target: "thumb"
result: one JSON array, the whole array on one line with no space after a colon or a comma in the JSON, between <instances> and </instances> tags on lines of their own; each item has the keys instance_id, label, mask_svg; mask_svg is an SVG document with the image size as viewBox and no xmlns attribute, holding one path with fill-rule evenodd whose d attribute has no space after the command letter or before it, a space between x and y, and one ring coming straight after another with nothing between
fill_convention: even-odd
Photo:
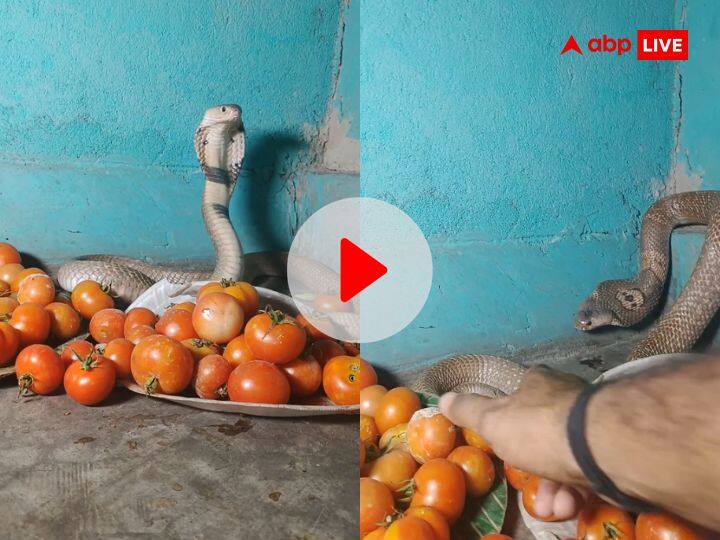
<instances>
[{"instance_id":1,"label":"thumb","mask_svg":"<svg viewBox=\"0 0 720 540\"><path fill-rule=\"evenodd\" d=\"M483 435L480 428L483 424L483 416L489 411L492 406L493 399L473 394L461 394L450 392L443 395L439 402L439 407L443 415L454 424L463 427L469 428Z\"/></svg>"}]
</instances>

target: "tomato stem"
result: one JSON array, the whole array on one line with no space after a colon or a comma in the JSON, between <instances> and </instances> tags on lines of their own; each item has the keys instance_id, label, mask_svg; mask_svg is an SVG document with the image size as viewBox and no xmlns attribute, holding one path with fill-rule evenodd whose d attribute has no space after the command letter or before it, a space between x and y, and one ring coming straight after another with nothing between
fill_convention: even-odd
<instances>
[{"instance_id":1,"label":"tomato stem","mask_svg":"<svg viewBox=\"0 0 720 540\"><path fill-rule=\"evenodd\" d=\"M155 393L159 384L159 380L157 376L152 376L145 382L144 389L147 395L149 396Z\"/></svg>"},{"instance_id":2,"label":"tomato stem","mask_svg":"<svg viewBox=\"0 0 720 540\"><path fill-rule=\"evenodd\" d=\"M28 373L21 375L18 379L19 390L18 395L18 399L25 397L29 392L29 390L33 383L33 376Z\"/></svg>"},{"instance_id":3,"label":"tomato stem","mask_svg":"<svg viewBox=\"0 0 720 540\"><path fill-rule=\"evenodd\" d=\"M217 395L219 399L226 399L228 396L228 392L226 383L217 389L216 394Z\"/></svg>"}]
</instances>

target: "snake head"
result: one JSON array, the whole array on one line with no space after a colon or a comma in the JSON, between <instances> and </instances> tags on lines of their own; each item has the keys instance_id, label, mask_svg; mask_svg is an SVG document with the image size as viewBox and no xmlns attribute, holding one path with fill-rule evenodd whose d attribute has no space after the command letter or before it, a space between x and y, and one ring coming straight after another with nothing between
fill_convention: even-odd
<instances>
[{"instance_id":1,"label":"snake head","mask_svg":"<svg viewBox=\"0 0 720 540\"><path fill-rule=\"evenodd\" d=\"M636 283L628 280L608 280L599 284L595 290L581 305L575 317L575 327L580 330L586 331L609 325L628 327L638 323L646 316L648 308L645 296Z\"/></svg>"},{"instance_id":2,"label":"snake head","mask_svg":"<svg viewBox=\"0 0 720 540\"><path fill-rule=\"evenodd\" d=\"M233 104L223 104L207 109L200 124L200 128L213 126L221 124L228 124L239 129L242 127L242 110L240 106Z\"/></svg>"},{"instance_id":3,"label":"snake head","mask_svg":"<svg viewBox=\"0 0 720 540\"><path fill-rule=\"evenodd\" d=\"M581 305L575 317L575 326L577 330L587 331L613 324L613 320L614 316L611 310L602 306L591 296L581 304Z\"/></svg>"}]
</instances>

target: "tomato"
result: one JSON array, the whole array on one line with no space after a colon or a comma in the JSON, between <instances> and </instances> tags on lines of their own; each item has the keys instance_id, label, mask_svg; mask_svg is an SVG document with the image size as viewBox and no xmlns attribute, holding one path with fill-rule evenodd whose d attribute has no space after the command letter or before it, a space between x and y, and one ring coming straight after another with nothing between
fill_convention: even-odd
<instances>
[{"instance_id":1,"label":"tomato","mask_svg":"<svg viewBox=\"0 0 720 540\"><path fill-rule=\"evenodd\" d=\"M11 292L11 289L10 284L2 280L0 280L0 297L5 297L10 296Z\"/></svg>"},{"instance_id":2,"label":"tomato","mask_svg":"<svg viewBox=\"0 0 720 540\"><path fill-rule=\"evenodd\" d=\"M113 390L116 378L116 370L113 362L95 352L90 355L70 365L65 372L63 381L65 390L69 397L78 403L88 406L97 404L105 400Z\"/></svg>"},{"instance_id":3,"label":"tomato","mask_svg":"<svg viewBox=\"0 0 720 540\"><path fill-rule=\"evenodd\" d=\"M9 323L19 332L21 346L42 343L46 341L50 333L51 323L50 313L41 306L33 303L26 303L18 306L13 312Z\"/></svg>"},{"instance_id":4,"label":"tomato","mask_svg":"<svg viewBox=\"0 0 720 540\"><path fill-rule=\"evenodd\" d=\"M0 243L0 266L3 265L13 263L20 263L21 259L20 255L16 248L11 245L7 243Z\"/></svg>"},{"instance_id":5,"label":"tomato","mask_svg":"<svg viewBox=\"0 0 720 540\"><path fill-rule=\"evenodd\" d=\"M360 413L373 417L378 406L383 396L387 393L387 389L381 385L372 385L361 390L360 395Z\"/></svg>"},{"instance_id":6,"label":"tomato","mask_svg":"<svg viewBox=\"0 0 720 540\"><path fill-rule=\"evenodd\" d=\"M46 306L55 300L56 292L54 284L51 278L44 274L33 274L24 279L20 284L17 296L17 300L21 304L33 302L43 306Z\"/></svg>"},{"instance_id":7,"label":"tomato","mask_svg":"<svg viewBox=\"0 0 720 540\"><path fill-rule=\"evenodd\" d=\"M292 317L286 316L282 311L270 309L253 317L249 320L245 329L245 337L248 347L258 359L278 364L286 363L300 356L305 347L307 339L306 333Z\"/></svg>"},{"instance_id":8,"label":"tomato","mask_svg":"<svg viewBox=\"0 0 720 540\"><path fill-rule=\"evenodd\" d=\"M456 428L450 421L441 414L439 409L435 407L429 407L415 412L407 426L407 440L410 452L417 461L421 464L436 458L446 458L455 447L456 439Z\"/></svg>"},{"instance_id":9,"label":"tomato","mask_svg":"<svg viewBox=\"0 0 720 540\"><path fill-rule=\"evenodd\" d=\"M17 293L19 292L20 284L28 277L32 275L47 275L41 268L32 267L32 268L23 269L14 277L11 283L11 288L12 292Z\"/></svg>"},{"instance_id":10,"label":"tomato","mask_svg":"<svg viewBox=\"0 0 720 540\"><path fill-rule=\"evenodd\" d=\"M124 338L116 338L109 342L105 347L103 351L103 356L113 363L116 373L118 379L129 379L131 375L131 358L135 345L130 341Z\"/></svg>"},{"instance_id":11,"label":"tomato","mask_svg":"<svg viewBox=\"0 0 720 540\"><path fill-rule=\"evenodd\" d=\"M409 539L416 540L435 540L436 536L430 524L424 520L413 516L404 516L393 522L387 529L385 533L384 540L405 540Z\"/></svg>"},{"instance_id":12,"label":"tomato","mask_svg":"<svg viewBox=\"0 0 720 540\"><path fill-rule=\"evenodd\" d=\"M228 283L223 292L232 296L239 301L243 309L247 319L256 314L259 308L259 295L255 288L250 284L246 282L228 282Z\"/></svg>"},{"instance_id":13,"label":"tomato","mask_svg":"<svg viewBox=\"0 0 720 540\"><path fill-rule=\"evenodd\" d=\"M525 484L533 475L512 466L505 462L504 465L505 476L512 487L521 492Z\"/></svg>"},{"instance_id":14,"label":"tomato","mask_svg":"<svg viewBox=\"0 0 720 540\"><path fill-rule=\"evenodd\" d=\"M522 491L522 499L523 505L528 514L534 518L544 522L558 521L558 518L553 514L546 517L542 517L538 515L535 506L536 506L537 494L540 483L542 479L536 476L532 475L527 480L523 486Z\"/></svg>"},{"instance_id":15,"label":"tomato","mask_svg":"<svg viewBox=\"0 0 720 540\"><path fill-rule=\"evenodd\" d=\"M65 342L78 335L81 323L81 317L70 305L60 302L53 302L44 307L50 313L50 333L58 342Z\"/></svg>"},{"instance_id":16,"label":"tomato","mask_svg":"<svg viewBox=\"0 0 720 540\"><path fill-rule=\"evenodd\" d=\"M227 384L230 401L275 404L283 404L289 401L291 393L290 385L284 373L273 363L256 360L234 367Z\"/></svg>"},{"instance_id":17,"label":"tomato","mask_svg":"<svg viewBox=\"0 0 720 540\"><path fill-rule=\"evenodd\" d=\"M76 340L66 345L63 350L60 357L66 367L70 366L72 362L80 360L90 355L94 349L92 344L85 340Z\"/></svg>"},{"instance_id":18,"label":"tomato","mask_svg":"<svg viewBox=\"0 0 720 540\"><path fill-rule=\"evenodd\" d=\"M407 452L400 450L395 450L390 452L383 454L370 464L367 476L385 484L397 499L401 498L403 494L403 490L412 479L418 468L417 464L411 455Z\"/></svg>"},{"instance_id":19,"label":"tomato","mask_svg":"<svg viewBox=\"0 0 720 540\"><path fill-rule=\"evenodd\" d=\"M464 473L460 467L445 459L439 458L428 461L419 468L414 477L414 492L411 502L411 506L429 506L435 508L443 514L449 524L453 524L461 515L464 507L466 492Z\"/></svg>"},{"instance_id":20,"label":"tomato","mask_svg":"<svg viewBox=\"0 0 720 540\"><path fill-rule=\"evenodd\" d=\"M386 528L384 527L379 527L366 535L362 537L362 540L384 540Z\"/></svg>"},{"instance_id":21,"label":"tomato","mask_svg":"<svg viewBox=\"0 0 720 540\"><path fill-rule=\"evenodd\" d=\"M192 338L181 341L182 343L191 353L196 362L207 356L221 354L221 348L217 345L209 341L198 338Z\"/></svg>"},{"instance_id":22,"label":"tomato","mask_svg":"<svg viewBox=\"0 0 720 540\"><path fill-rule=\"evenodd\" d=\"M359 516L360 536L363 536L374 530L390 516L394 514L394 500L389 488L380 482L369 478L360 478L360 499Z\"/></svg>"},{"instance_id":23,"label":"tomato","mask_svg":"<svg viewBox=\"0 0 720 540\"><path fill-rule=\"evenodd\" d=\"M359 345L354 343L348 342L342 342L342 346L344 349L346 354L350 356L356 356L360 355L360 350Z\"/></svg>"},{"instance_id":24,"label":"tomato","mask_svg":"<svg viewBox=\"0 0 720 540\"><path fill-rule=\"evenodd\" d=\"M138 325L133 327L126 333L125 338L132 342L135 346L143 339L149 336L158 334L156 330L152 327L147 325Z\"/></svg>"},{"instance_id":25,"label":"tomato","mask_svg":"<svg viewBox=\"0 0 720 540\"><path fill-rule=\"evenodd\" d=\"M494 534L490 534L482 536L480 540L513 540L513 538L505 534L493 533Z\"/></svg>"},{"instance_id":26,"label":"tomato","mask_svg":"<svg viewBox=\"0 0 720 540\"><path fill-rule=\"evenodd\" d=\"M30 390L35 394L46 395L51 394L62 384L65 368L64 364L58 355L53 349L46 345L35 344L24 348L17 357L15 364L20 396L26 396Z\"/></svg>"},{"instance_id":27,"label":"tomato","mask_svg":"<svg viewBox=\"0 0 720 540\"><path fill-rule=\"evenodd\" d=\"M183 341L189 339L197 339L199 337L193 326L193 315L187 311L173 308L165 312L156 323L155 328L158 333L165 335L178 341Z\"/></svg>"},{"instance_id":28,"label":"tomato","mask_svg":"<svg viewBox=\"0 0 720 540\"><path fill-rule=\"evenodd\" d=\"M196 376L194 386L196 394L201 398L214 400L226 398L228 394L227 385L229 378L233 368L225 358L218 354L212 354L202 358L198 363Z\"/></svg>"},{"instance_id":29,"label":"tomato","mask_svg":"<svg viewBox=\"0 0 720 540\"><path fill-rule=\"evenodd\" d=\"M306 332L310 341L317 341L323 339L329 339L329 337L319 329L307 320L304 316L300 314L295 318L298 323Z\"/></svg>"},{"instance_id":30,"label":"tomato","mask_svg":"<svg viewBox=\"0 0 720 540\"><path fill-rule=\"evenodd\" d=\"M79 283L74 289L71 294L71 301L74 308L85 318L90 320L94 314L103 309L109 309L115 306L114 300L109 293L109 287L103 286L96 282L91 280L86 280Z\"/></svg>"},{"instance_id":31,"label":"tomato","mask_svg":"<svg viewBox=\"0 0 720 540\"><path fill-rule=\"evenodd\" d=\"M494 453L491 447L487 441L474 431L468 428L462 428L462 433L463 437L468 445L479 448L489 454L494 456Z\"/></svg>"},{"instance_id":32,"label":"tomato","mask_svg":"<svg viewBox=\"0 0 720 540\"><path fill-rule=\"evenodd\" d=\"M389 429L380 437L379 448L386 452L395 449L401 449L407 451L409 454L409 447L407 443L407 423L403 423Z\"/></svg>"},{"instance_id":33,"label":"tomato","mask_svg":"<svg viewBox=\"0 0 720 540\"><path fill-rule=\"evenodd\" d=\"M322 368L315 358L310 355L304 355L287 363L280 365L290 384L292 396L296 398L306 398L316 393L322 382Z\"/></svg>"},{"instance_id":34,"label":"tomato","mask_svg":"<svg viewBox=\"0 0 720 540\"><path fill-rule=\"evenodd\" d=\"M328 361L323 370L323 388L327 396L337 405L359 405L361 389L377 384L377 376L372 366L360 357L338 356Z\"/></svg>"},{"instance_id":35,"label":"tomato","mask_svg":"<svg viewBox=\"0 0 720 540\"><path fill-rule=\"evenodd\" d=\"M24 268L21 264L17 263L7 263L9 264L0 265L0 279L10 285L12 290L12 284L15 278Z\"/></svg>"},{"instance_id":36,"label":"tomato","mask_svg":"<svg viewBox=\"0 0 720 540\"><path fill-rule=\"evenodd\" d=\"M107 343L115 339L124 338L124 326L126 317L124 312L117 309L110 308L103 309L95 313L90 320L89 331L92 337L99 343Z\"/></svg>"},{"instance_id":37,"label":"tomato","mask_svg":"<svg viewBox=\"0 0 720 540\"><path fill-rule=\"evenodd\" d=\"M495 469L493 461L485 452L478 448L470 446L461 446L456 448L448 455L447 459L460 467L465 474L466 490L469 495L476 497L481 497L488 493L493 487L495 480Z\"/></svg>"},{"instance_id":38,"label":"tomato","mask_svg":"<svg viewBox=\"0 0 720 540\"><path fill-rule=\"evenodd\" d=\"M224 350L223 355L231 365L235 367L241 364L257 359L248 346L244 334L241 334L229 342Z\"/></svg>"},{"instance_id":39,"label":"tomato","mask_svg":"<svg viewBox=\"0 0 720 540\"><path fill-rule=\"evenodd\" d=\"M186 311L192 314L196 306L196 304L192 302L184 302L176 304L171 304L168 309L177 309Z\"/></svg>"},{"instance_id":40,"label":"tomato","mask_svg":"<svg viewBox=\"0 0 720 540\"><path fill-rule=\"evenodd\" d=\"M125 338L131 329L137 326L146 325L154 328L158 320L157 315L149 309L141 307L131 309L127 312L123 329Z\"/></svg>"},{"instance_id":41,"label":"tomato","mask_svg":"<svg viewBox=\"0 0 720 540\"><path fill-rule=\"evenodd\" d=\"M335 341L331 339L322 339L311 344L310 352L318 361L323 368L327 362L333 358L339 356L346 356L345 350Z\"/></svg>"},{"instance_id":42,"label":"tomato","mask_svg":"<svg viewBox=\"0 0 720 540\"><path fill-rule=\"evenodd\" d=\"M369 442L377 446L380 435L378 430L372 417L366 415L360 414L359 423L359 428L360 440L363 442Z\"/></svg>"},{"instance_id":43,"label":"tomato","mask_svg":"<svg viewBox=\"0 0 720 540\"><path fill-rule=\"evenodd\" d=\"M655 513L643 513L638 516L635 527L635 537L639 540L701 540L708 537L695 526L678 517L663 513L657 512Z\"/></svg>"},{"instance_id":44,"label":"tomato","mask_svg":"<svg viewBox=\"0 0 720 540\"><path fill-rule=\"evenodd\" d=\"M425 506L418 506L409 508L404 515L420 518L427 522L431 527L435 535L436 540L450 540L450 528L445 518L441 512L434 508Z\"/></svg>"},{"instance_id":45,"label":"tomato","mask_svg":"<svg viewBox=\"0 0 720 540\"><path fill-rule=\"evenodd\" d=\"M5 317L3 316L11 315L16 308L17 308L19 304L16 299L8 297L0 297L0 317Z\"/></svg>"},{"instance_id":46,"label":"tomato","mask_svg":"<svg viewBox=\"0 0 720 540\"><path fill-rule=\"evenodd\" d=\"M143 338L134 348L131 358L131 371L135 382L143 388L147 394L159 393L166 394L179 394L190 384L194 371L194 361L190 352L181 343L160 334Z\"/></svg>"},{"instance_id":47,"label":"tomato","mask_svg":"<svg viewBox=\"0 0 720 540\"><path fill-rule=\"evenodd\" d=\"M376 423L381 433L399 424L408 423L413 415L421 406L419 397L416 393L405 387L398 387L390 390L383 396L378 405L375 414Z\"/></svg>"},{"instance_id":48,"label":"tomato","mask_svg":"<svg viewBox=\"0 0 720 540\"><path fill-rule=\"evenodd\" d=\"M359 460L359 464L361 467L365 464L366 456L366 451L365 444L361 442L360 441L359 448L360 456Z\"/></svg>"},{"instance_id":49,"label":"tomato","mask_svg":"<svg viewBox=\"0 0 720 540\"><path fill-rule=\"evenodd\" d=\"M231 296L223 293L212 292L205 295L198 300L192 316L192 324L199 337L220 344L226 344L241 333L244 322L244 312L239 302Z\"/></svg>"},{"instance_id":50,"label":"tomato","mask_svg":"<svg viewBox=\"0 0 720 540\"><path fill-rule=\"evenodd\" d=\"M0 367L5 366L11 363L18 351L20 344L20 337L18 333L8 322L0 321Z\"/></svg>"},{"instance_id":51,"label":"tomato","mask_svg":"<svg viewBox=\"0 0 720 540\"><path fill-rule=\"evenodd\" d=\"M583 540L633 540L635 536L635 523L630 514L608 503L595 499L584 506L578 517L577 528L577 538Z\"/></svg>"}]
</instances>

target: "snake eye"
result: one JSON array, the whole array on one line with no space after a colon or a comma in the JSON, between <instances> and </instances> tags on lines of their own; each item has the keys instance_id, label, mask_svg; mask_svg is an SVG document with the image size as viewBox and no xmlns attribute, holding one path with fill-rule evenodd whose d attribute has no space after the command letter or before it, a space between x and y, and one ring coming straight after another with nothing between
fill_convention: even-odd
<instances>
[{"instance_id":1,"label":"snake eye","mask_svg":"<svg viewBox=\"0 0 720 540\"><path fill-rule=\"evenodd\" d=\"M224 105L221 109L222 112L226 112L226 108Z\"/></svg>"}]
</instances>

